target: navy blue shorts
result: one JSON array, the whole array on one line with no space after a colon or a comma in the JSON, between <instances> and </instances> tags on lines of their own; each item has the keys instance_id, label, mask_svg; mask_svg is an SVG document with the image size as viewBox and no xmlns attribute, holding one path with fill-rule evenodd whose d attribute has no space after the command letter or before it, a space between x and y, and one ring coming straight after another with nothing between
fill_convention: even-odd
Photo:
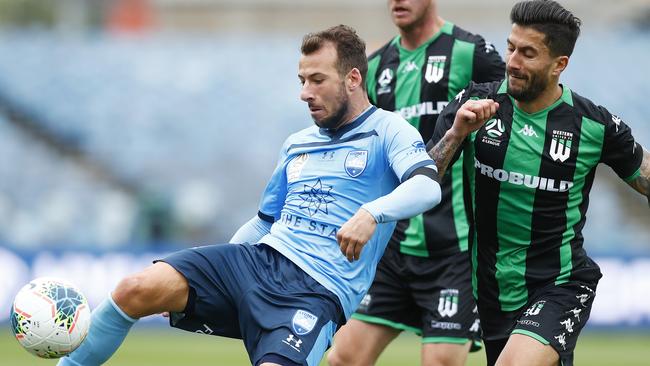
<instances>
[{"instance_id":1,"label":"navy blue shorts","mask_svg":"<svg viewBox=\"0 0 650 366\"><path fill-rule=\"evenodd\" d=\"M291 261L272 248L264 244L255 245L243 244L219 244L182 250L160 260L171 265L189 281L190 293L185 312L171 314L170 320L171 326L193 332L243 339L252 364L257 365L263 362L274 362L287 365L317 365L328 348L335 332L344 322L344 314L337 296L317 282Z\"/></svg>"}]
</instances>

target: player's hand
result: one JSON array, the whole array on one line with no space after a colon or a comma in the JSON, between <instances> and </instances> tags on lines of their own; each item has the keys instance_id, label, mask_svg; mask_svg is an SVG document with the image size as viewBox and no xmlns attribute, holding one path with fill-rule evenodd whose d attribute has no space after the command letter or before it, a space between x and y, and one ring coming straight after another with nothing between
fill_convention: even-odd
<instances>
[{"instance_id":1,"label":"player's hand","mask_svg":"<svg viewBox=\"0 0 650 366\"><path fill-rule=\"evenodd\" d=\"M481 99L477 100L467 100L458 110L455 117L453 127L456 133L464 138L464 137L477 130L488 120L494 115L499 107L498 103L491 99Z\"/></svg>"},{"instance_id":2,"label":"player's hand","mask_svg":"<svg viewBox=\"0 0 650 366\"><path fill-rule=\"evenodd\" d=\"M361 251L365 245L372 236L376 228L377 224L373 216L363 208L360 208L355 214L355 215L346 222L343 225L337 232L337 240L340 246L340 250L347 258L351 262L360 258Z\"/></svg>"}]
</instances>

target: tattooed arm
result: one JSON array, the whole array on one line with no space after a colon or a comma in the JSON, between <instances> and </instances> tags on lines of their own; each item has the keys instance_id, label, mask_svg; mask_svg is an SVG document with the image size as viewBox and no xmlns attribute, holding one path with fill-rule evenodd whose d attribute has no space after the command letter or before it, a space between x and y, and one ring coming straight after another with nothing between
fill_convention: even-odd
<instances>
[{"instance_id":1,"label":"tattooed arm","mask_svg":"<svg viewBox=\"0 0 650 366\"><path fill-rule=\"evenodd\" d=\"M648 204L650 207L650 154L647 150L643 149L643 158L640 169L640 176L628 183L629 185L640 193L644 195L648 198Z\"/></svg>"},{"instance_id":2,"label":"tattooed arm","mask_svg":"<svg viewBox=\"0 0 650 366\"><path fill-rule=\"evenodd\" d=\"M478 100L467 100L458 110L455 115L453 124L451 128L447 130L442 138L428 153L436 163L440 177L444 176L446 170L456 151L470 133L479 129L489 118L495 114L500 104L490 99L482 99Z\"/></svg>"}]
</instances>

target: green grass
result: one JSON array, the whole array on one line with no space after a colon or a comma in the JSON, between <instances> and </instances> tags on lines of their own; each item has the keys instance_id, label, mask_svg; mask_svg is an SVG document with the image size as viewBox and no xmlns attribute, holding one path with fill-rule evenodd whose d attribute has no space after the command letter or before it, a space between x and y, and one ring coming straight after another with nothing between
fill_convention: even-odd
<instances>
[{"instance_id":1,"label":"green grass","mask_svg":"<svg viewBox=\"0 0 650 366\"><path fill-rule=\"evenodd\" d=\"M225 366L248 365L248 360L241 341L188 333L173 329L159 328L151 329L137 328L129 336L116 355L105 365L114 366L168 366L188 365L199 366L204 365ZM592 366L609 365L641 366L650 364L650 332L639 333L586 333L581 336L576 353L575 364ZM419 338L409 334L404 334L391 344L381 357L377 365L390 366L419 365ZM11 334L7 325L0 333L0 364L10 366L38 366L55 365L56 361L39 359L22 350ZM470 355L467 366L485 365L485 359L482 351Z\"/></svg>"}]
</instances>

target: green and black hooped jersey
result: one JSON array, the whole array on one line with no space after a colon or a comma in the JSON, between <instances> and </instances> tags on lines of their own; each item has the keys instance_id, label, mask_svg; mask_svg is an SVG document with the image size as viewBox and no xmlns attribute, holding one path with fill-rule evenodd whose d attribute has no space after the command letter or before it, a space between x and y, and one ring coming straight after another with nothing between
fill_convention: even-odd
<instances>
[{"instance_id":1,"label":"green and black hooped jersey","mask_svg":"<svg viewBox=\"0 0 650 366\"><path fill-rule=\"evenodd\" d=\"M584 226L590 191L597 165L602 162L608 165L626 182L639 177L643 153L642 147L635 142L630 129L620 118L564 86L561 98L549 107L533 114L529 114L517 108L507 91L506 81L480 84L473 83L459 94L442 113L431 143L436 143L452 125L456 111L467 100L489 98L496 100L500 105L496 115L465 140L462 160L468 179L467 187L474 211L471 222L474 232L471 248L474 296L485 306L504 311L514 311L526 304L529 295L539 287L575 281L595 285L601 276L599 268L587 255L583 248L582 230Z\"/></svg>"},{"instance_id":2,"label":"green and black hooped jersey","mask_svg":"<svg viewBox=\"0 0 650 366\"><path fill-rule=\"evenodd\" d=\"M504 79L505 65L496 50L480 36L471 34L447 21L438 33L416 50L407 50L400 46L400 36L396 37L370 56L367 83L369 96L372 103L385 110L396 111L420 131L424 141L428 141L432 135L438 115L451 99L472 80L476 82L486 82ZM469 226L463 196L463 167L459 164L452 167L442 181L442 202L433 209L411 219L399 222L389 244L389 250L399 250L405 254L423 257L451 254L467 250Z\"/></svg>"}]
</instances>

